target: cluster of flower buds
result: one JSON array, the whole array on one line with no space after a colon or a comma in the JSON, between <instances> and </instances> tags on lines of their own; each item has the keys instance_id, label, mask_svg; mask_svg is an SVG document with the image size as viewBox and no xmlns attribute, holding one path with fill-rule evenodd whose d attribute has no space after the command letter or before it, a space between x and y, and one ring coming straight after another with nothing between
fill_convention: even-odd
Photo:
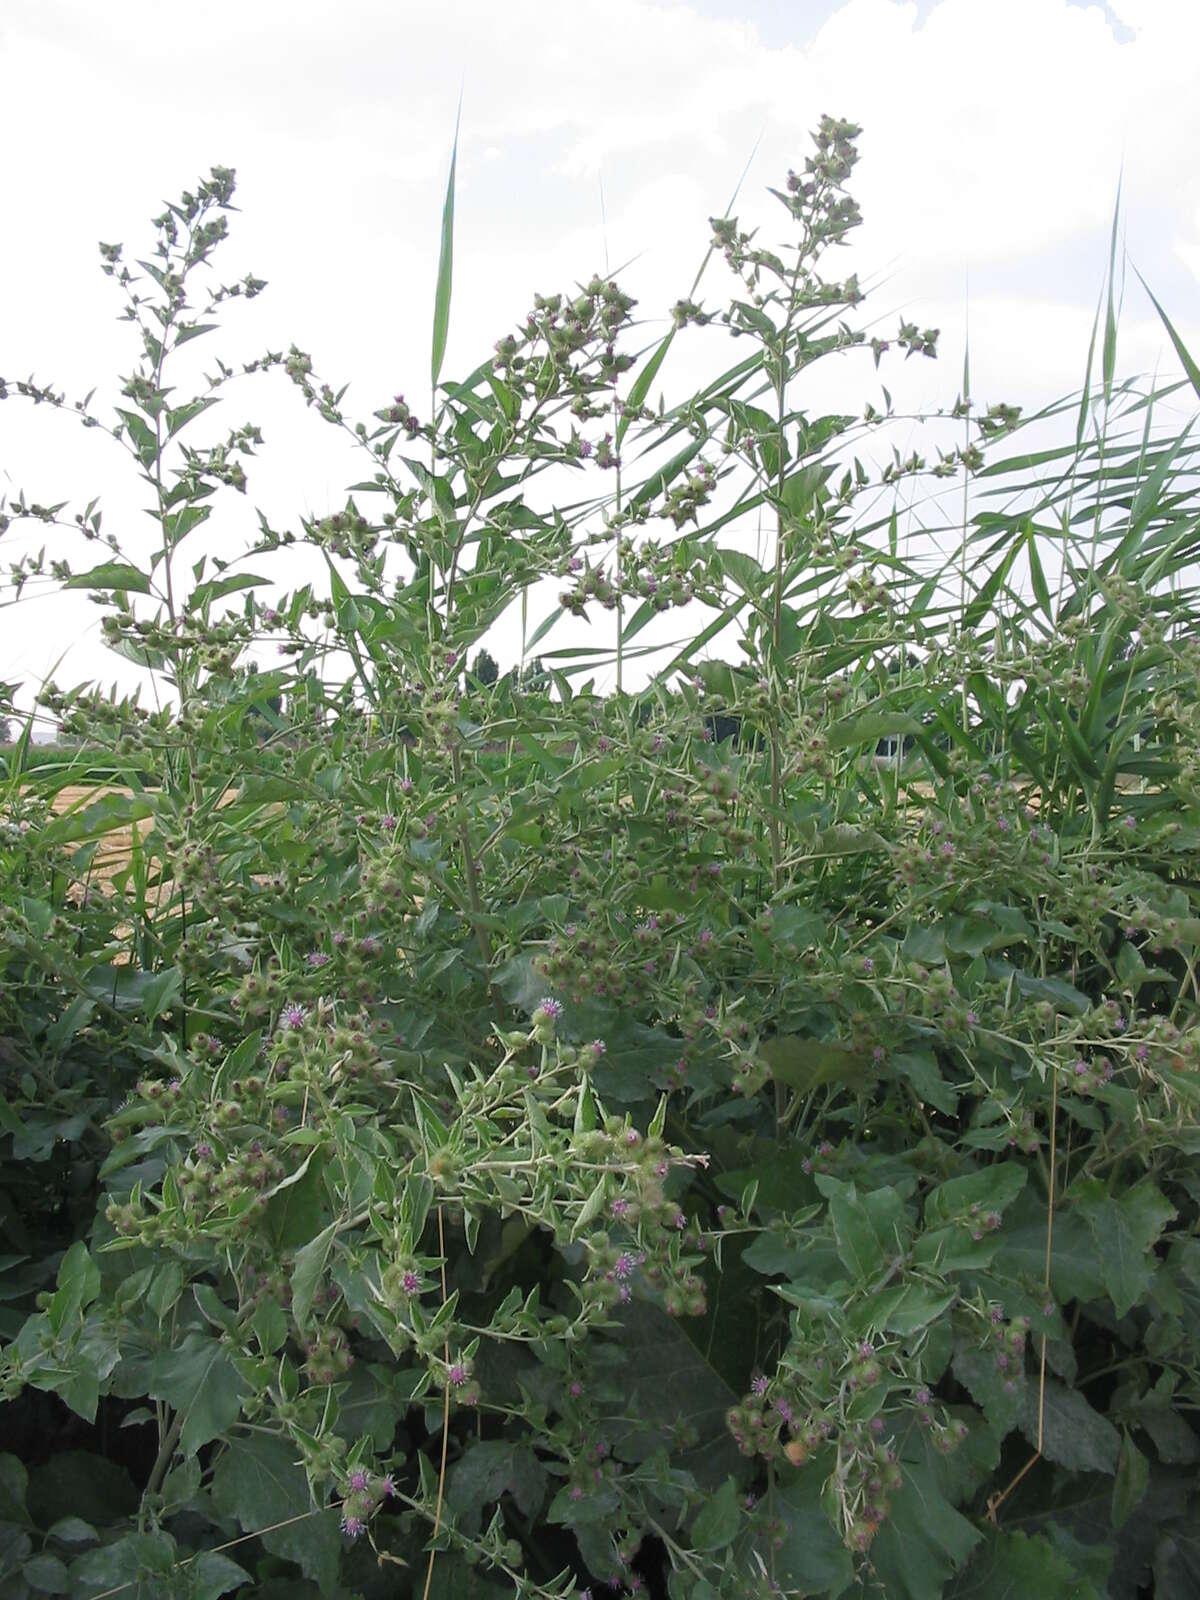
<instances>
[{"instance_id":1,"label":"cluster of flower buds","mask_svg":"<svg viewBox=\"0 0 1200 1600\"><path fill-rule=\"evenodd\" d=\"M572 557L566 565L567 573L575 577L574 586L559 593L559 605L576 616L583 616L589 601L596 600L608 610L614 610L619 600L619 591L602 566L593 569L584 558Z\"/></svg>"},{"instance_id":2,"label":"cluster of flower buds","mask_svg":"<svg viewBox=\"0 0 1200 1600\"><path fill-rule=\"evenodd\" d=\"M619 551L622 591L651 603L656 611L664 611L674 606L685 606L698 598L702 603L718 604L722 589L722 577L712 550L701 556L694 555L687 541L682 539L673 546L663 547L653 540L636 547L632 540L621 539Z\"/></svg>"},{"instance_id":3,"label":"cluster of flower buds","mask_svg":"<svg viewBox=\"0 0 1200 1600\"><path fill-rule=\"evenodd\" d=\"M502 338L495 346L495 368L510 382L523 387L530 379L542 383L541 369L544 358L585 404L595 388L608 387L633 364L633 357L616 354L615 340L626 325L635 302L612 281L594 276L578 295L537 295L522 332Z\"/></svg>"},{"instance_id":4,"label":"cluster of flower buds","mask_svg":"<svg viewBox=\"0 0 1200 1600\"><path fill-rule=\"evenodd\" d=\"M372 554L378 542L378 534L352 505L347 511L335 513L318 521L305 523L305 531L312 542L346 559L363 560Z\"/></svg>"},{"instance_id":5,"label":"cluster of flower buds","mask_svg":"<svg viewBox=\"0 0 1200 1600\"><path fill-rule=\"evenodd\" d=\"M396 1494L396 1486L391 1474L377 1475L360 1466L354 1466L347 1475L342 1493L341 1512L341 1529L351 1540L360 1537L379 1508Z\"/></svg>"},{"instance_id":6,"label":"cluster of flower buds","mask_svg":"<svg viewBox=\"0 0 1200 1600\"><path fill-rule=\"evenodd\" d=\"M593 915L581 923L571 922L550 940L545 953L534 960L536 969L555 988L577 1001L588 998L610 999L647 995L659 971L658 945L682 919L682 914L664 912L661 917L652 915L627 932L617 935L602 916Z\"/></svg>"},{"instance_id":7,"label":"cluster of flower buds","mask_svg":"<svg viewBox=\"0 0 1200 1600\"><path fill-rule=\"evenodd\" d=\"M391 404L375 412L374 415L381 421L387 424L402 426L406 431L410 439L415 438L421 431L421 425L418 419L408 406L403 395L397 394Z\"/></svg>"},{"instance_id":8,"label":"cluster of flower buds","mask_svg":"<svg viewBox=\"0 0 1200 1600\"><path fill-rule=\"evenodd\" d=\"M833 762L827 737L817 722L810 717L802 716L793 724L792 737L795 742L790 755L791 769L799 776L812 776L822 781L829 779L833 773Z\"/></svg>"},{"instance_id":9,"label":"cluster of flower buds","mask_svg":"<svg viewBox=\"0 0 1200 1600\"><path fill-rule=\"evenodd\" d=\"M670 309L674 327L680 329L689 325L705 326L714 320L714 314L705 312L699 304L690 298L682 298Z\"/></svg>"},{"instance_id":10,"label":"cluster of flower buds","mask_svg":"<svg viewBox=\"0 0 1200 1600\"><path fill-rule=\"evenodd\" d=\"M347 1375L355 1361L346 1332L335 1324L323 1322L301 1340L306 1359L304 1370L314 1384L322 1386L331 1385Z\"/></svg>"},{"instance_id":11,"label":"cluster of flower buds","mask_svg":"<svg viewBox=\"0 0 1200 1600\"><path fill-rule=\"evenodd\" d=\"M1025 1314L1007 1320L1002 1306L992 1306L989 1311L990 1340L989 1345L993 1358L995 1370L1005 1392L1010 1395L1016 1394L1025 1380L1025 1354L1031 1319Z\"/></svg>"},{"instance_id":12,"label":"cluster of flower buds","mask_svg":"<svg viewBox=\"0 0 1200 1600\"><path fill-rule=\"evenodd\" d=\"M364 1016L332 1023L321 1004L311 1016L299 1003L291 1002L282 1008L278 1028L268 1051L273 1077L299 1085L317 1083L333 1094L352 1085L356 1091L367 1085L386 1089L393 1082L392 1075L373 1038L371 1022Z\"/></svg>"},{"instance_id":13,"label":"cluster of flower buds","mask_svg":"<svg viewBox=\"0 0 1200 1600\"><path fill-rule=\"evenodd\" d=\"M669 488L663 498L658 514L671 521L677 530L690 521L698 525L700 509L709 503L717 482L717 471L711 463L701 460L697 466Z\"/></svg>"}]
</instances>

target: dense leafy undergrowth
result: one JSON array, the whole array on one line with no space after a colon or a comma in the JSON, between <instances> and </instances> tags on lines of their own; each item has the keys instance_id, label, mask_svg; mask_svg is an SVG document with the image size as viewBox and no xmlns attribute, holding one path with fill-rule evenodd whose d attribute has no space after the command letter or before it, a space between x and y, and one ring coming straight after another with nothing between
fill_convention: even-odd
<instances>
[{"instance_id":1,"label":"dense leafy undergrowth","mask_svg":"<svg viewBox=\"0 0 1200 1600\"><path fill-rule=\"evenodd\" d=\"M811 161L779 194L793 237L776 255L718 218L713 237L736 288L725 310L681 300L668 338L638 355L632 303L606 278L545 298L469 379L444 381L453 189L447 203L428 416L397 399L357 426L298 349L261 358L371 458L351 501L222 563L192 547L260 440L252 427L192 449L188 432L234 372L184 402L168 374L254 277L193 297L224 232L234 177L222 169L158 218L155 252L134 273L102 246L141 349L108 429L142 478L159 546L108 544L99 509L11 503L5 520L46 523L56 551L12 564L13 603L50 584L92 591L111 647L157 678L165 711L85 690L41 696L110 787L55 816L54 794L79 774L19 740L4 775L0 929L1 1571L6 1596L554 1596L588 1588L695 1600L774 1595L1186 1597L1200 1588L1197 956L1200 764L1191 446L1152 427L1155 396L1115 383L1111 296L1097 389L1039 419L1070 428L1067 444L1025 447L1017 412L958 397L951 454L866 469L853 451L876 421L795 410L794 382L816 359L873 347L850 323L862 291L817 269L858 217L847 191L856 129L824 119ZM549 680L482 684L463 667L494 620L544 575L560 576L562 616L613 618L618 692L592 689L611 647L548 650ZM934 476L972 485L952 558L870 510ZM739 337L737 365L674 410L644 404L673 339ZM694 643L643 659L647 623L690 602ZM0 391L99 427L89 403L10 380ZM288 590L291 544L323 554L328 581ZM766 565L733 536L746 525L774 532ZM132 853L99 871L102 842L120 828ZM902 325L899 346L931 355L935 334ZM268 640L278 661L252 674L248 650ZM707 658L719 638L738 640L737 664ZM625 687L635 657L654 667L644 689Z\"/></svg>"}]
</instances>

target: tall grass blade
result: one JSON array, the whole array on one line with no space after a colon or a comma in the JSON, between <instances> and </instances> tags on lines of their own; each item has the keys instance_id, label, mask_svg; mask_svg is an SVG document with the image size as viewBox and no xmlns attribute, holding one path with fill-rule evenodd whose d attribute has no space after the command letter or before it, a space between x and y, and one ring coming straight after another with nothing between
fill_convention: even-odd
<instances>
[{"instance_id":1,"label":"tall grass blade","mask_svg":"<svg viewBox=\"0 0 1200 1600\"><path fill-rule=\"evenodd\" d=\"M1076 451L1081 451L1092 394L1092 375L1101 304L1103 297L1103 286L1097 302L1089 343L1084 383L1082 388L1076 430Z\"/></svg>"},{"instance_id":2,"label":"tall grass blade","mask_svg":"<svg viewBox=\"0 0 1200 1600\"><path fill-rule=\"evenodd\" d=\"M1120 208L1121 184L1119 179L1111 232L1104 342L1102 356L1103 393L1106 407L1110 404L1115 370L1117 335L1117 321L1115 301L1115 266Z\"/></svg>"},{"instance_id":3,"label":"tall grass blade","mask_svg":"<svg viewBox=\"0 0 1200 1600\"><path fill-rule=\"evenodd\" d=\"M1187 376L1194 390L1200 397L1200 368L1190 354L1167 314L1135 267L1134 270L1164 325Z\"/></svg>"},{"instance_id":4,"label":"tall grass blade","mask_svg":"<svg viewBox=\"0 0 1200 1600\"><path fill-rule=\"evenodd\" d=\"M441 370L447 342L452 288L455 184L458 140L461 116L461 101L460 97L448 180L442 215L441 241L435 300L431 365L431 385L436 389Z\"/></svg>"}]
</instances>

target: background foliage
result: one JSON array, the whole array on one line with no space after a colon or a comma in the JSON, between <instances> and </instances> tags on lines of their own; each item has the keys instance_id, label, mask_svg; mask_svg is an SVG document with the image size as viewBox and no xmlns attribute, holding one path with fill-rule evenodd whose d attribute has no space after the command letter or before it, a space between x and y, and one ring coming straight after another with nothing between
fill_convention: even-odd
<instances>
[{"instance_id":1,"label":"background foliage","mask_svg":"<svg viewBox=\"0 0 1200 1600\"><path fill-rule=\"evenodd\" d=\"M778 192L789 237L775 250L714 218L712 253L733 281L729 301L680 300L668 338L638 353L633 303L606 276L549 296L462 382L442 378L452 287L453 167L445 214L426 415L398 397L358 423L298 347L216 373L188 400L168 375L258 278L202 289L235 193L223 168L162 213L148 260L100 247L139 347L111 421L33 382L0 381L0 393L108 430L143 482L157 544L111 537L95 502L79 513L16 499L3 517L51 527L54 549L11 563L12 602L49 584L91 591L112 649L155 675L163 706L46 685L41 701L86 748L40 755L27 722L4 764L0 915L0 1335L6 1447L0 1459L0 1572L12 1596L559 1596L593 1584L690 1600L762 1595L1187 1596L1200 1581L1197 1523L1197 852L1200 847L1193 445L1153 427L1165 394L1117 383L1111 291L1080 395L1031 421L1067 443L1028 445L1018 410L957 397L953 448L867 468L855 452L887 414L811 416L795 398L815 361L889 349L854 326L861 288L823 275L827 255L853 225L854 127L823 118L806 168ZM261 536L242 561L200 556L197 538L262 442L249 424L191 445L229 382L276 373L370 459L345 506ZM646 404L673 340L737 337L739 361L677 408ZM546 574L559 576L562 603L526 637L539 661L503 675L480 640ZM931 497L923 538L901 527L892 498L943 478L965 494L956 529ZM609 613L615 643L547 647L559 618ZM318 553L326 579L280 591L297 545ZM648 624L684 606L685 643L650 649ZM889 353L933 355L937 333L903 323ZM56 813L55 796L80 781L100 788ZM102 849L118 829L129 846L115 870Z\"/></svg>"}]
</instances>

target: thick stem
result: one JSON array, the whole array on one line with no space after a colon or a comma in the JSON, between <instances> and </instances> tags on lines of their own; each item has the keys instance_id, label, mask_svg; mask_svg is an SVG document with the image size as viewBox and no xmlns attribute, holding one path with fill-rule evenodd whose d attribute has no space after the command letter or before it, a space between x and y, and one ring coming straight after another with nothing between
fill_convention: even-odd
<instances>
[{"instance_id":1,"label":"thick stem","mask_svg":"<svg viewBox=\"0 0 1200 1600\"><path fill-rule=\"evenodd\" d=\"M464 872L473 924L485 974L490 979L491 954L490 938L482 920L483 911L477 863L468 826L465 821L460 825L459 836L463 854ZM461 792L462 782L462 770L460 753L456 745L452 755L452 766L456 789Z\"/></svg>"},{"instance_id":2,"label":"thick stem","mask_svg":"<svg viewBox=\"0 0 1200 1600\"><path fill-rule=\"evenodd\" d=\"M179 1442L184 1421L184 1412L178 1409L163 1439L148 1479L145 1492L146 1497L158 1494Z\"/></svg>"}]
</instances>

